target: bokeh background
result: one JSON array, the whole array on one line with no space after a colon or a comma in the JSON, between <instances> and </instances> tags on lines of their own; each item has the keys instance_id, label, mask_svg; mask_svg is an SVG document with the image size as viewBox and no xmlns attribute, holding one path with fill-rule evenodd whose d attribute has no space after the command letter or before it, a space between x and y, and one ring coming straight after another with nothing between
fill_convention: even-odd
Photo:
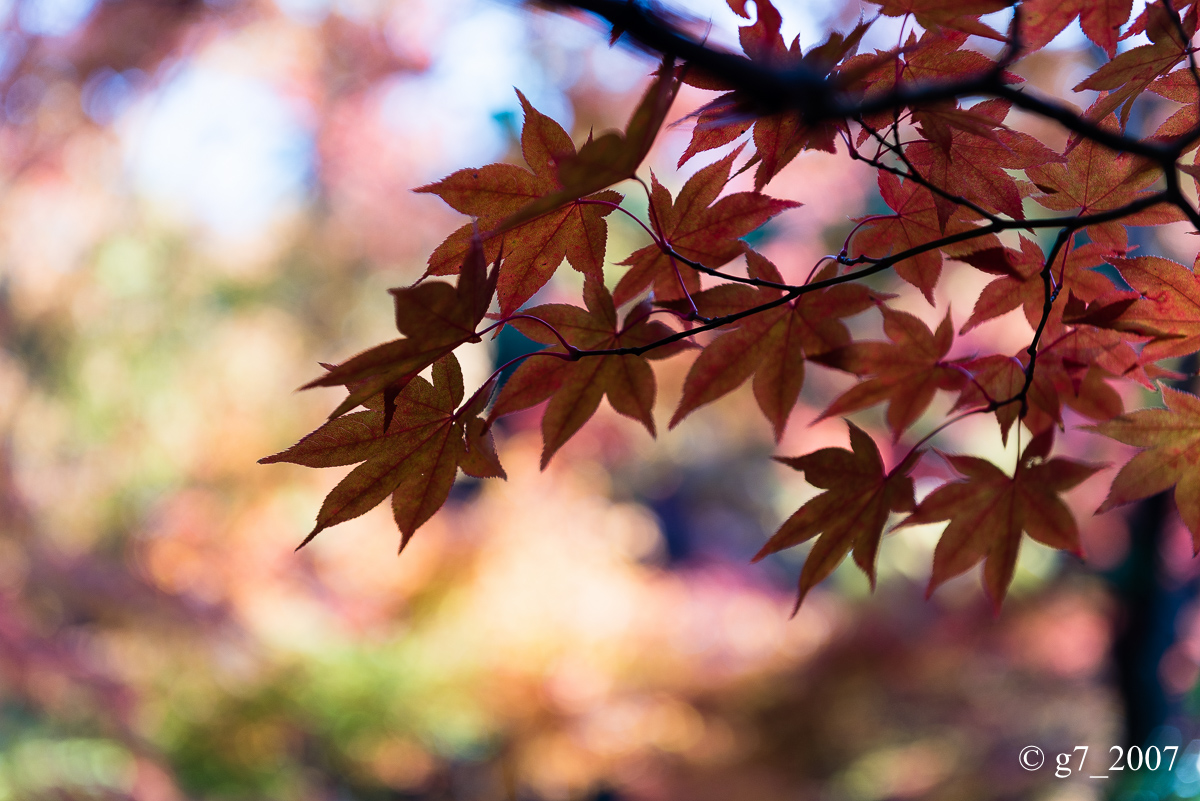
<instances>
[{"instance_id":1,"label":"bokeh background","mask_svg":"<svg viewBox=\"0 0 1200 801\"><path fill-rule=\"evenodd\" d=\"M338 400L336 391L293 392L320 368L393 336L388 288L416 281L431 250L462 221L436 198L409 191L462 167L518 158L521 114L514 87L576 135L623 125L656 61L617 46L589 19L487 0L3 0L0 16L0 799L643 800L1185 798L1200 794L1190 697L1200 659L1200 630L1189 541L1165 501L1092 519L1110 471L1070 496L1085 528L1086 564L1026 543L1010 601L993 618L972 572L923 599L937 527L887 538L873 596L860 574L842 568L788 619L802 552L748 564L769 533L816 490L769 458L847 442L840 420L809 425L847 379L816 367L779 449L747 392L738 392L664 433L690 357L657 363L662 435L656 440L606 408L540 473L537 412L508 418L497 433L508 482L459 481L450 502L397 558L398 535L384 508L331 530L293 554L340 472L255 464L316 426ZM829 154L804 154L771 184L770 193L806 202L752 237L788 276L801 276L845 238L854 216L882 210L871 173ZM1175 770L1105 782L1020 768L1019 749L1036 744L1051 755L1088 744L1097 763L1129 739L1181 747ZM1035 86L1061 95L1099 62L1076 26L1021 68ZM862 6L780 1L786 32L810 46L858 19ZM685 115L710 97L686 88L649 162L674 189L706 159L673 168L691 133ZM943 282L937 310L906 293L896 304L935 322L950 307L961 325L983 283L961 275ZM459 352L470 383L527 345L514 333ZM994 424L980 419L951 430L940 446L1005 458ZM718 0L682 4L718 43L735 43L737 18ZM1018 311L974 333L1018 348L1029 333ZM1095 461L1121 461L1126 453L1069 427L1064 439ZM644 243L638 229L611 216L610 265ZM1184 232L1168 231L1138 244L1192 262ZM577 298L580 280L566 265L538 301ZM869 46L892 47L898 21L880 21ZM948 396L917 427L923 434L949 409ZM1133 123L1169 113L1148 98ZM948 475L934 467L917 484L925 493ZM1030 124L1047 143L1062 145L1062 132ZM863 314L855 330L878 335L878 322ZM855 419L881 431L875 411Z\"/></svg>"}]
</instances>

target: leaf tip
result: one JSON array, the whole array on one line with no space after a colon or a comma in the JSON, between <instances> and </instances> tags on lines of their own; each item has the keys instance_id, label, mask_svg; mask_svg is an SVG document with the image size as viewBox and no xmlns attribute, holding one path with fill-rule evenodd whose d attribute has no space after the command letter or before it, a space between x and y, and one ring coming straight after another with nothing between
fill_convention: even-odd
<instances>
[{"instance_id":1,"label":"leaf tip","mask_svg":"<svg viewBox=\"0 0 1200 801\"><path fill-rule=\"evenodd\" d=\"M323 530L324 526L318 524L304 539L294 550L294 552L298 552L308 544Z\"/></svg>"},{"instance_id":2,"label":"leaf tip","mask_svg":"<svg viewBox=\"0 0 1200 801\"><path fill-rule=\"evenodd\" d=\"M802 587L799 591L795 602L789 617L790 620L795 618L808 592L808 588Z\"/></svg>"}]
</instances>

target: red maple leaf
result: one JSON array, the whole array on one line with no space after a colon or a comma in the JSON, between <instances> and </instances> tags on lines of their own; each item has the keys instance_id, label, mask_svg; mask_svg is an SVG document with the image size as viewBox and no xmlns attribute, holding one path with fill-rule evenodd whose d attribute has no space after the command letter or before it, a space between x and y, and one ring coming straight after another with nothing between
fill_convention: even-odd
<instances>
[{"instance_id":1,"label":"red maple leaf","mask_svg":"<svg viewBox=\"0 0 1200 801\"><path fill-rule=\"evenodd\" d=\"M918 317L880 305L885 331L891 342L857 342L814 357L814 361L862 376L869 376L834 400L818 419L847 414L886 401L888 405L886 417L890 429L896 438L917 420L928 406L938 389L958 390L967 378L957 364L944 360L953 343L954 335L949 311L934 334Z\"/></svg>"},{"instance_id":2,"label":"red maple leaf","mask_svg":"<svg viewBox=\"0 0 1200 801\"><path fill-rule=\"evenodd\" d=\"M853 257L864 256L879 259L938 241L945 236L970 230L975 224L967 221L969 212L964 209L949 220L944 231L939 221L935 200L931 192L913 180L903 180L890 172L880 171L877 178L882 198L896 214L859 218L859 225L849 241L849 254ZM976 238L970 243L930 249L897 262L893 269L904 280L920 289L930 303L942 269L943 255L958 256L985 247L1000 247L1000 242L993 234Z\"/></svg>"},{"instance_id":3,"label":"red maple leaf","mask_svg":"<svg viewBox=\"0 0 1200 801\"><path fill-rule=\"evenodd\" d=\"M852 549L855 562L867 575L873 588L875 583L875 563L884 528L891 513L912 511L914 507L913 482L907 475L920 457L920 452L913 453L887 473L878 449L871 437L848 421L852 451L841 448L825 448L801 457L787 458L775 457L778 461L804 473L808 483L827 491L807 502L787 520L755 556L753 562L821 535L805 560L799 579L796 611L811 588L826 578Z\"/></svg>"},{"instance_id":4,"label":"red maple leaf","mask_svg":"<svg viewBox=\"0 0 1200 801\"><path fill-rule=\"evenodd\" d=\"M573 201L627 179L633 178L649 151L680 87L679 74L671 56L666 56L655 78L632 115L624 131L608 131L597 137L590 136L577 153L563 152L556 156L557 180L562 187L528 203L503 221L491 233L499 234L517 227Z\"/></svg>"},{"instance_id":5,"label":"red maple leaf","mask_svg":"<svg viewBox=\"0 0 1200 801\"><path fill-rule=\"evenodd\" d=\"M852 88L864 91L867 97L882 97L900 87L920 86L963 80L966 76L987 74L995 69L995 62L975 50L961 49L969 37L964 32L928 30L919 39L911 32L903 47L884 53L858 55L846 60L839 71ZM921 106L913 111L913 119L921 125L924 136L945 145L950 130L958 128L980 132L981 122L977 115L959 109L954 101ZM871 136L871 130L882 131L897 121L891 112L880 112L863 117L864 125L857 135L857 145L862 146ZM941 117L945 133L940 135L929 129L934 117ZM1025 79L1005 70L1001 76L1005 83L1020 83ZM989 131L997 127L993 121L982 125Z\"/></svg>"},{"instance_id":6,"label":"red maple leaf","mask_svg":"<svg viewBox=\"0 0 1200 801\"><path fill-rule=\"evenodd\" d=\"M881 6L881 11L885 16L896 17L914 16L918 23L927 30L938 30L943 28L1002 41L1004 37L981 22L979 16L1007 8L1013 4L1011 0L869 0L874 4Z\"/></svg>"},{"instance_id":7,"label":"red maple leaf","mask_svg":"<svg viewBox=\"0 0 1200 801\"><path fill-rule=\"evenodd\" d=\"M1166 409L1144 409L1086 428L1122 442L1144 449L1122 467L1098 513L1165 491L1173 486L1176 506L1185 524L1192 533L1194 550L1200 554L1200 397L1164 386L1161 392Z\"/></svg>"},{"instance_id":8,"label":"red maple leaf","mask_svg":"<svg viewBox=\"0 0 1200 801\"><path fill-rule=\"evenodd\" d=\"M729 92L712 101L699 112L691 141L676 166L681 166L697 153L723 146L738 138L753 126L753 137L758 165L755 175L755 189L760 190L803 150L818 150L834 153L836 132L844 126L835 121L806 124L799 112L784 112L756 117L738 92ZM782 18L769 0L760 0L756 4L757 21L739 29L741 47L748 57L765 66L781 69L808 68L827 75L841 59L855 48L869 26L861 22L848 36L833 32L825 43L803 55L798 35L789 48L780 32ZM701 73L687 81L703 88L722 89L723 85Z\"/></svg>"},{"instance_id":9,"label":"red maple leaf","mask_svg":"<svg viewBox=\"0 0 1200 801\"><path fill-rule=\"evenodd\" d=\"M1090 140L1084 140L1069 151L1065 164L1051 162L1026 168L1026 173L1041 192L1033 198L1046 208L1057 211L1072 211L1077 209L1081 215L1112 210L1144 197L1152 186L1161 176L1161 170L1153 163L1128 153L1119 154ZM1090 226L1084 229L1091 241L1106 247L1115 252L1124 253L1129 246L1125 225L1156 225L1179 221L1183 218L1179 210L1172 206L1161 204L1121 219ZM1111 117L1100 124L1110 130L1117 130L1115 121Z\"/></svg>"},{"instance_id":10,"label":"red maple leaf","mask_svg":"<svg viewBox=\"0 0 1200 801\"><path fill-rule=\"evenodd\" d=\"M1165 258L1148 256L1129 259L1109 258L1125 280L1140 296L1113 321L1113 327L1144 333L1153 333L1157 338L1146 345L1142 352L1143 360L1149 362L1171 357L1183 356L1200 351L1200 281L1194 273L1182 265Z\"/></svg>"},{"instance_id":11,"label":"red maple leaf","mask_svg":"<svg viewBox=\"0 0 1200 801\"><path fill-rule=\"evenodd\" d=\"M1025 382L1025 366L1019 359L998 354L994 354L959 362L966 378L954 409L975 409L1001 403L994 411L1001 430L1002 442L1006 445L1009 431L1020 415L1020 404L1016 402L1003 403L1017 397ZM1040 386L1032 385L1030 391L1031 398L1039 392Z\"/></svg>"},{"instance_id":12,"label":"red maple leaf","mask_svg":"<svg viewBox=\"0 0 1200 801\"><path fill-rule=\"evenodd\" d=\"M1198 102L1200 98L1196 80L1190 69L1186 67L1156 78L1147 88L1152 92L1184 106L1161 123L1154 133L1155 138L1171 140L1189 133L1200 123L1200 114L1198 114ZM1180 167L1186 170L1187 164Z\"/></svg>"},{"instance_id":13,"label":"red maple leaf","mask_svg":"<svg viewBox=\"0 0 1200 801\"><path fill-rule=\"evenodd\" d=\"M963 478L934 490L899 527L950 520L936 547L928 592L984 560L983 584L997 614L1013 577L1023 532L1047 546L1082 555L1077 523L1058 495L1080 484L1104 466L1048 457L1053 441L1052 432L1035 437L1022 453L1012 477L988 461L971 456L942 455Z\"/></svg>"},{"instance_id":14,"label":"red maple leaf","mask_svg":"<svg viewBox=\"0 0 1200 801\"><path fill-rule=\"evenodd\" d=\"M1118 55L1076 86L1073 91L1091 90L1108 92L1088 110L1088 115L1094 119L1103 119L1122 105L1120 114L1122 127L1127 121L1135 99L1159 76L1168 72L1187 57L1190 41L1196 30L1196 6L1182 20L1183 38L1171 17L1173 12L1168 12L1161 3L1149 3L1138 21L1150 39L1150 43L1132 48Z\"/></svg>"},{"instance_id":15,"label":"red maple leaf","mask_svg":"<svg viewBox=\"0 0 1200 801\"><path fill-rule=\"evenodd\" d=\"M1042 316L1045 299L1045 288L1041 274L1046 258L1036 243L1021 235L1021 251L1008 248L986 250L965 256L960 259L981 270L1002 276L986 286L977 301L971 316L959 332L963 334L984 322L1021 306L1030 325L1036 328ZM1102 274L1089 269L1103 264L1107 249L1094 243L1089 243L1081 247L1062 251L1051 271L1054 285L1066 288L1082 301L1092 301L1115 289L1112 281Z\"/></svg>"},{"instance_id":16,"label":"red maple leaf","mask_svg":"<svg viewBox=\"0 0 1200 801\"><path fill-rule=\"evenodd\" d=\"M801 206L799 202L775 199L756 192L739 192L716 199L728 180L732 164L740 151L736 151L700 170L687 181L675 200L652 172L650 214L658 233L676 253L711 268L721 267L742 253L742 245L738 240L784 210ZM667 300L684 297L684 288L689 295L700 290L699 273L669 256L655 243L639 249L621 263L631 266L618 283L613 294L616 305L624 305L648 287L653 286L656 300Z\"/></svg>"},{"instance_id":17,"label":"red maple leaf","mask_svg":"<svg viewBox=\"0 0 1200 801\"><path fill-rule=\"evenodd\" d=\"M1150 383L1139 375L1141 364L1137 354L1118 333L1089 326L1075 326L1054 331L1047 329L1047 335L1039 349L1029 400L1030 404L1024 423L1033 432L1039 434L1062 424L1062 409L1064 405L1093 420L1107 420L1124 412L1124 403L1119 393L1107 382L1114 377L1132 377ZM1028 355L1024 351L1017 355L1023 366L1028 363Z\"/></svg>"},{"instance_id":18,"label":"red maple leaf","mask_svg":"<svg viewBox=\"0 0 1200 801\"><path fill-rule=\"evenodd\" d=\"M993 131L983 132L978 126L973 130L955 129L949 131L949 142L915 142L905 147L905 154L922 177L951 195L962 197L993 213L1004 213L1015 219L1023 219L1022 196L1016 181L1006 170L1019 170L1064 160L1061 156L1048 149L1032 136L1000 127ZM1001 126L1012 106L1008 101L986 100L966 110L974 116ZM943 225L961 205L943 195L934 195L938 216Z\"/></svg>"},{"instance_id":19,"label":"red maple leaf","mask_svg":"<svg viewBox=\"0 0 1200 801\"><path fill-rule=\"evenodd\" d=\"M1021 5L1021 23L1019 34L1023 52L1028 53L1040 49L1049 43L1073 21L1078 18L1084 33L1090 40L1105 51L1111 60L1115 55L1121 27L1128 21L1132 8L1132 0L1026 0Z\"/></svg>"}]
</instances>

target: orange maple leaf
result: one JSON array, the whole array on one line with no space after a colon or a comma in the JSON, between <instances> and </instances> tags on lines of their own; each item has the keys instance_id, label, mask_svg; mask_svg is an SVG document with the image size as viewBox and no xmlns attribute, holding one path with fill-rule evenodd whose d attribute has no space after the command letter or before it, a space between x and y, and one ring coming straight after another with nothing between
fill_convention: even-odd
<instances>
[{"instance_id":1,"label":"orange maple leaf","mask_svg":"<svg viewBox=\"0 0 1200 801\"><path fill-rule=\"evenodd\" d=\"M652 411L656 394L655 377L647 359L666 358L689 345L678 343L651 350L647 356L627 355L589 356L575 360L535 354L525 360L504 384L488 419L493 419L551 399L542 418L544 448L540 465L544 469L555 452L583 426L596 410L605 394L616 412L641 422L652 435L656 434ZM543 353L567 354L559 336L575 349L593 350L642 346L675 333L665 325L648 319L649 307L645 303L634 307L619 326L614 301L602 283L587 280L584 290L585 309L566 304L551 304L530 308L508 323L529 338L553 346Z\"/></svg>"},{"instance_id":2,"label":"orange maple leaf","mask_svg":"<svg viewBox=\"0 0 1200 801\"><path fill-rule=\"evenodd\" d=\"M442 281L426 281L411 287L390 289L395 303L397 329L407 337L378 345L330 369L325 375L306 384L302 389L324 386L350 385L351 393L329 416L335 418L351 410L379 392L386 392L389 400L421 371L462 344L480 339L474 330L486 314L494 294L500 269L498 260L488 272L482 245L476 236L459 272L457 287Z\"/></svg>"},{"instance_id":3,"label":"orange maple leaf","mask_svg":"<svg viewBox=\"0 0 1200 801\"><path fill-rule=\"evenodd\" d=\"M410 380L395 398L395 413L386 425L383 398L381 394L367 400L368 409L331 420L287 450L260 460L261 464L288 462L318 468L360 463L327 496L317 516L316 526L298 547L303 547L324 529L362 515L391 495L394 519L402 534L401 550L416 530L446 502L458 468L476 477L504 477L491 437L479 416L485 409L489 394L486 389L476 393L463 409L457 409L464 396L463 377L456 357L450 353L433 364L433 383L419 376Z\"/></svg>"},{"instance_id":4,"label":"orange maple leaf","mask_svg":"<svg viewBox=\"0 0 1200 801\"><path fill-rule=\"evenodd\" d=\"M557 122L535 110L521 92L517 93L526 114L521 137L523 155L531 171L509 164L491 164L480 168L460 170L438 182L421 187L413 191L437 194L454 209L477 219L454 232L430 255L428 275L455 274L470 243L473 229L491 230L535 200L561 191L557 163L577 155L570 138ZM578 272L601 279L608 231L604 218L614 210L614 206L589 201L618 204L622 196L610 190L590 195L513 227L487 242L487 255L493 259L503 250L507 258L497 287L503 314L512 313L543 286L566 258Z\"/></svg>"},{"instance_id":5,"label":"orange maple leaf","mask_svg":"<svg viewBox=\"0 0 1200 801\"><path fill-rule=\"evenodd\" d=\"M672 429L692 411L727 394L753 375L753 390L760 409L772 424L777 442L780 438L804 383L804 360L850 344L850 332L839 318L852 316L870 308L879 297L862 285L843 284L807 294L746 319L742 325L710 342L690 368L680 403L669 425ZM780 289L725 285L696 296L697 305L705 315L726 314L760 305L781 296ZM784 282L775 265L748 247L746 251L750 276L778 283ZM836 275L836 265L830 264L813 279L822 280ZM709 299L707 293L719 297L720 307Z\"/></svg>"},{"instance_id":6,"label":"orange maple leaf","mask_svg":"<svg viewBox=\"0 0 1200 801\"><path fill-rule=\"evenodd\" d=\"M890 472L886 472L878 449L871 437L848 420L852 450L828 447L800 457L789 458L775 457L778 461L804 473L807 482L827 491L807 502L789 518L754 557L753 562L821 535L806 558L799 579L797 610L810 589L828 576L852 549L855 563L867 574L873 588L875 581L875 563L880 541L890 513L911 511L914 507L913 481L907 475L919 458L921 452L914 452Z\"/></svg>"}]
</instances>

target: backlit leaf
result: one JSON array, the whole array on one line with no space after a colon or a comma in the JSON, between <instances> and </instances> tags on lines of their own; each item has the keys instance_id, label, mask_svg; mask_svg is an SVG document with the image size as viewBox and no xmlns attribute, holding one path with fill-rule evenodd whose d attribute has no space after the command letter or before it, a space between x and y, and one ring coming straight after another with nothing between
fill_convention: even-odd
<instances>
[{"instance_id":1,"label":"backlit leaf","mask_svg":"<svg viewBox=\"0 0 1200 801\"><path fill-rule=\"evenodd\" d=\"M731 166L739 152L735 152L700 170L687 181L676 198L652 175L651 214L660 233L677 253L711 268L721 267L743 253L739 238L754 230L782 211L800 206L798 202L771 198L756 192L739 192L717 199L729 178ZM689 294L700 290L700 280L697 271L665 254L657 244L651 244L636 251L624 261L630 268L617 284L613 294L617 305L624 305L649 287L653 287L657 301L684 297L684 287Z\"/></svg>"},{"instance_id":2,"label":"backlit leaf","mask_svg":"<svg viewBox=\"0 0 1200 801\"><path fill-rule=\"evenodd\" d=\"M306 544L324 529L360 516L391 496L394 519L402 534L402 549L417 529L445 503L460 465L472 475L504 476L480 415L489 395L486 388L460 410L464 389L458 360L450 353L433 364L433 381L414 376L396 395L394 416L385 428L384 411L379 407L333 419L283 452L261 459L260 463L290 462L318 468L361 463L328 494L318 514L316 526L300 545Z\"/></svg>"},{"instance_id":3,"label":"backlit leaf","mask_svg":"<svg viewBox=\"0 0 1200 801\"><path fill-rule=\"evenodd\" d=\"M1165 409L1144 409L1086 428L1117 440L1143 449L1121 468L1106 499L1097 512L1103 512L1121 505L1157 494L1173 487L1176 506L1185 524L1192 533L1194 550L1200 553L1200 400L1195 395L1168 387L1162 387Z\"/></svg>"},{"instance_id":4,"label":"backlit leaf","mask_svg":"<svg viewBox=\"0 0 1200 801\"><path fill-rule=\"evenodd\" d=\"M923 500L898 527L950 520L936 547L932 574L928 589L930 594L941 584L984 560L983 584L997 613L1014 575L1023 532L1047 546L1083 555L1075 517L1058 496L1081 483L1103 467L1061 458L1048 458L1053 436L1048 433L1033 439L1023 452L1012 477L991 463L978 457L949 455L944 456L963 479L941 486Z\"/></svg>"},{"instance_id":5,"label":"backlit leaf","mask_svg":"<svg viewBox=\"0 0 1200 801\"><path fill-rule=\"evenodd\" d=\"M616 412L641 422L652 435L656 434L652 413L657 384L646 356L629 355L592 356L572 361L555 356L535 354L524 360L503 387L492 410L491 419L550 400L541 420L544 445L541 464L544 469L553 455L591 418L605 395ZM528 318L512 319L511 324L531 339L548 344L547 353L565 353L555 330L573 347L590 350L643 346L674 333L662 323L648 319L649 307L639 304L619 324L612 298L603 285L589 280L584 286L585 309L565 304L551 304L527 309ZM647 358L663 358L679 350L679 346L651 351Z\"/></svg>"},{"instance_id":6,"label":"backlit leaf","mask_svg":"<svg viewBox=\"0 0 1200 801\"><path fill-rule=\"evenodd\" d=\"M891 512L909 512L914 508L913 483L908 474L919 459L919 452L912 454L890 472L886 472L878 449L871 437L852 423L848 423L852 451L841 448L826 448L803 456L776 460L804 473L809 483L826 491L806 503L789 518L754 557L754 561L821 535L806 558L799 580L797 610L811 588L827 577L852 550L856 564L867 574L873 588L875 581L875 563L884 528Z\"/></svg>"},{"instance_id":7,"label":"backlit leaf","mask_svg":"<svg viewBox=\"0 0 1200 801\"><path fill-rule=\"evenodd\" d=\"M847 414L883 402L889 403L886 418L890 429L896 438L917 420L929 405L938 389L955 390L960 388L965 380L963 372L945 358L952 345L954 336L949 312L934 333L915 315L881 306L885 331L891 342L856 342L814 357L820 363L862 376L863 380L834 400L818 419Z\"/></svg>"}]
</instances>

